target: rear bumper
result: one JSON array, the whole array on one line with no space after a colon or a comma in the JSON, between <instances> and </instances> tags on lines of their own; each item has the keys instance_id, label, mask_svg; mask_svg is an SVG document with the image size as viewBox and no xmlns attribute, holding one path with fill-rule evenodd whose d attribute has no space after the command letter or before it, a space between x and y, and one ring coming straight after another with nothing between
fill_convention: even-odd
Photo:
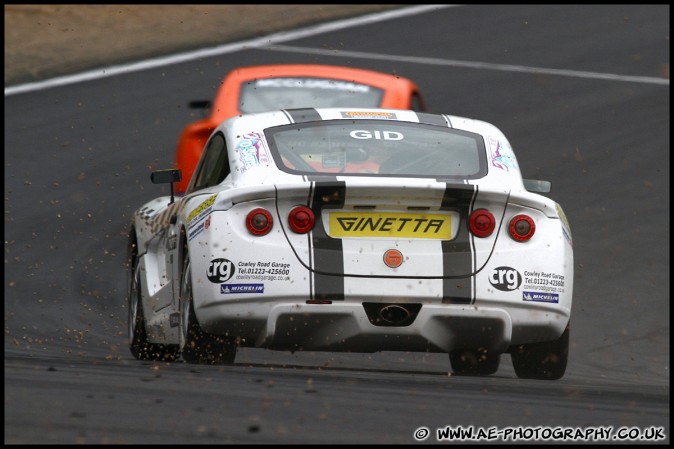
<instances>
[{"instance_id":1,"label":"rear bumper","mask_svg":"<svg viewBox=\"0 0 674 449\"><path fill-rule=\"evenodd\" d=\"M334 302L330 304L310 304L295 302L280 302L261 307L259 303L255 315L242 304L235 306L236 312L228 316L217 314L218 307L203 309L198 314L205 330L216 333L225 333L242 337L242 345L283 350L316 350L362 352L393 351L428 352L447 352L459 348L482 349L497 353L506 352L511 344L553 340L561 335L568 322L568 314L550 310L511 309L491 306L432 304L423 304L410 324L399 326L373 324L362 303L348 302ZM267 309L262 315L260 309ZM546 316L542 321L541 312Z\"/></svg>"}]
</instances>

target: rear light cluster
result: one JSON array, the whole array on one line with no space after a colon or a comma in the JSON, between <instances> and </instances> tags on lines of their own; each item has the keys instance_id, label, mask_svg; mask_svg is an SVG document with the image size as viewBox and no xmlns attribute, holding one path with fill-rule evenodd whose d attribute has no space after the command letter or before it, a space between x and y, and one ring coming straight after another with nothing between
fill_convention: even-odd
<instances>
[{"instance_id":1,"label":"rear light cluster","mask_svg":"<svg viewBox=\"0 0 674 449\"><path fill-rule=\"evenodd\" d=\"M313 211L309 208L305 206L296 206L290 212L288 216L288 225L293 232L300 234L305 234L309 232L313 229L315 222L315 217ZM248 213L246 220L246 226L250 233L257 236L267 235L273 227L273 219L271 213L262 208L256 208Z\"/></svg>"},{"instance_id":2,"label":"rear light cluster","mask_svg":"<svg viewBox=\"0 0 674 449\"><path fill-rule=\"evenodd\" d=\"M249 212L246 219L246 224L247 228L251 234L260 236L269 233L273 226L273 219L271 214L266 210L262 208L257 208Z\"/></svg>"},{"instance_id":3,"label":"rear light cluster","mask_svg":"<svg viewBox=\"0 0 674 449\"><path fill-rule=\"evenodd\" d=\"M491 235L496 227L496 221L492 213L486 209L477 209L471 215L469 219L469 229L475 236L483 238ZM533 219L527 215L520 214L513 217L509 222L508 229L510 236L515 240L519 242L525 242L531 239L535 232L536 227Z\"/></svg>"},{"instance_id":4,"label":"rear light cluster","mask_svg":"<svg viewBox=\"0 0 674 449\"><path fill-rule=\"evenodd\" d=\"M509 227L509 232L513 239L522 242L530 240L535 232L536 227L533 219L525 214L521 214L514 217L510 220Z\"/></svg>"}]
</instances>

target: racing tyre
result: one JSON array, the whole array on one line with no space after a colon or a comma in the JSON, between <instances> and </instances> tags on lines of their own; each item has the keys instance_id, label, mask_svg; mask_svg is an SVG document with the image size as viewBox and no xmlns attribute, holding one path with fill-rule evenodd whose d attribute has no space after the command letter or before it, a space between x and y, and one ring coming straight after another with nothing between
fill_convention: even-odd
<instances>
[{"instance_id":1,"label":"racing tyre","mask_svg":"<svg viewBox=\"0 0 674 449\"><path fill-rule=\"evenodd\" d=\"M183 360L188 363L207 364L233 364L236 353L236 346L233 338L207 333L200 328L194 309L193 302L191 276L191 264L186 250L183 268L183 280L181 288L180 309L180 350Z\"/></svg>"},{"instance_id":2,"label":"racing tyre","mask_svg":"<svg viewBox=\"0 0 674 449\"><path fill-rule=\"evenodd\" d=\"M145 326L145 320L142 303L140 284L141 280L137 265L138 260L135 240L132 240L130 251L130 283L128 299L128 331L130 351L135 358L141 360L166 361L175 361L178 357L178 345L170 345L158 344L149 342Z\"/></svg>"},{"instance_id":3,"label":"racing tyre","mask_svg":"<svg viewBox=\"0 0 674 449\"><path fill-rule=\"evenodd\" d=\"M568 324L566 329L558 339L552 341L518 345L513 346L510 350L512 362L516 373L519 378L531 379L554 380L560 379L564 375L567 365L568 358L570 326Z\"/></svg>"},{"instance_id":4,"label":"racing tyre","mask_svg":"<svg viewBox=\"0 0 674 449\"><path fill-rule=\"evenodd\" d=\"M481 376L494 374L498 369L500 361L500 354L496 353L492 353L480 350L473 350L461 349L450 352L449 356L453 374L458 375Z\"/></svg>"}]
</instances>

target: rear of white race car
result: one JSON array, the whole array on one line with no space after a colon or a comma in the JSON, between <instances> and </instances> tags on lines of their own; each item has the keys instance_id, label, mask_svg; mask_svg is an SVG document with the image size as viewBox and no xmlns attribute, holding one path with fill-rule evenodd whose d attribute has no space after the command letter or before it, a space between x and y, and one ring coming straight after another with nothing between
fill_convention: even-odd
<instances>
[{"instance_id":1,"label":"rear of white race car","mask_svg":"<svg viewBox=\"0 0 674 449\"><path fill-rule=\"evenodd\" d=\"M569 230L554 202L537 195L479 190L475 185L446 183L427 179L335 178L296 185L276 185L275 190L241 202L219 196L206 223L189 241L195 309L199 323L207 332L236 336L240 345L270 348L366 352L386 350L423 351L457 353L464 350L491 355L506 352L515 346L559 339L569 322L573 284L573 262Z\"/></svg>"}]
</instances>

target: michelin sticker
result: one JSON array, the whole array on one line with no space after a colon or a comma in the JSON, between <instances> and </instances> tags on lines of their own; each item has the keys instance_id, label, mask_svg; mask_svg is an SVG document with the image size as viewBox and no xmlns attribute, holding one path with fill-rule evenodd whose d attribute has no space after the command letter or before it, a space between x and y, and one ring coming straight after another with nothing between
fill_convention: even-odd
<instances>
[{"instance_id":1,"label":"michelin sticker","mask_svg":"<svg viewBox=\"0 0 674 449\"><path fill-rule=\"evenodd\" d=\"M523 300L526 301L540 302L553 303L559 303L559 295L555 293L532 292L528 291L523 291Z\"/></svg>"},{"instance_id":2,"label":"michelin sticker","mask_svg":"<svg viewBox=\"0 0 674 449\"><path fill-rule=\"evenodd\" d=\"M210 214L212 210L212 207L218 195L214 194L198 206L188 215L187 220L188 226L187 231L188 237L188 241L190 241L208 227L205 225L206 221L211 222L205 218L210 218Z\"/></svg>"},{"instance_id":3,"label":"michelin sticker","mask_svg":"<svg viewBox=\"0 0 674 449\"><path fill-rule=\"evenodd\" d=\"M240 172L242 173L253 167L260 165L269 165L271 160L264 144L261 134L255 132L251 132L243 135L236 148L240 155L239 160L243 163Z\"/></svg>"},{"instance_id":4,"label":"michelin sticker","mask_svg":"<svg viewBox=\"0 0 674 449\"><path fill-rule=\"evenodd\" d=\"M508 144L489 136L489 145L491 157L491 165L507 172L511 170L518 169L517 163L512 150Z\"/></svg>"},{"instance_id":5,"label":"michelin sticker","mask_svg":"<svg viewBox=\"0 0 674 449\"><path fill-rule=\"evenodd\" d=\"M251 293L264 293L264 284L221 284L220 289L221 294Z\"/></svg>"}]
</instances>

